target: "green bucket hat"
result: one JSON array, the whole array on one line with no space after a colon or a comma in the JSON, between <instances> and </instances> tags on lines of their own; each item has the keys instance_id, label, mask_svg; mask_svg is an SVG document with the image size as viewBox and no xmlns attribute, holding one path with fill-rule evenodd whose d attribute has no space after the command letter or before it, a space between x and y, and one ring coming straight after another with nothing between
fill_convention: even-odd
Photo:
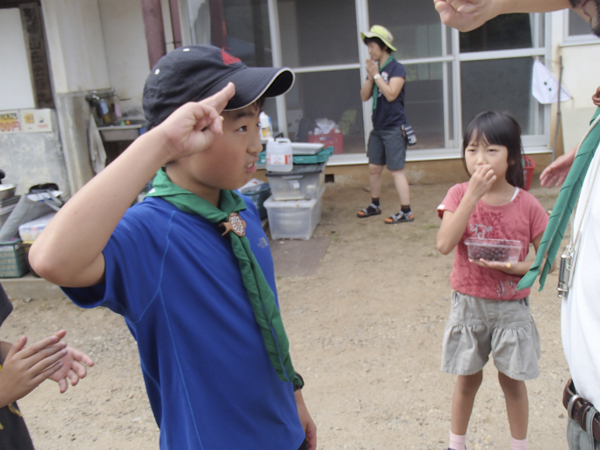
<instances>
[{"instance_id":1,"label":"green bucket hat","mask_svg":"<svg viewBox=\"0 0 600 450\"><path fill-rule=\"evenodd\" d=\"M361 32L361 38L364 42L365 38L378 38L388 47L393 51L396 51L396 48L392 44L394 38L391 32L384 27L380 25L373 25L370 30L370 31L365 33Z\"/></svg>"}]
</instances>

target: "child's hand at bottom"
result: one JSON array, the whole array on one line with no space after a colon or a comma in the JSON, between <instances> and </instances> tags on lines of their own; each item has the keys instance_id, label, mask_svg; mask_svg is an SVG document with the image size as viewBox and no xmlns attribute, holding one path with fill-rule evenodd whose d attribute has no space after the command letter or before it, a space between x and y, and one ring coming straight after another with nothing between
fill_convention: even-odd
<instances>
[{"instance_id":1,"label":"child's hand at bottom","mask_svg":"<svg viewBox=\"0 0 600 450\"><path fill-rule=\"evenodd\" d=\"M60 359L61 367L48 378L58 383L61 394L67 391L69 383L73 386L77 385L80 379L84 379L87 374L87 367L91 367L94 365L94 361L86 354L68 346L65 348L66 354Z\"/></svg>"},{"instance_id":2,"label":"child's hand at bottom","mask_svg":"<svg viewBox=\"0 0 600 450\"><path fill-rule=\"evenodd\" d=\"M510 274L515 265L508 262L490 261L482 259L477 260L469 259L469 262L478 266L493 269L499 270Z\"/></svg>"},{"instance_id":3,"label":"child's hand at bottom","mask_svg":"<svg viewBox=\"0 0 600 450\"><path fill-rule=\"evenodd\" d=\"M27 337L23 336L12 345L5 358L0 371L0 407L5 406L27 395L45 380L60 370L63 364L60 360L67 355L66 344L59 341L65 336L66 332L62 331L26 347Z\"/></svg>"}]
</instances>

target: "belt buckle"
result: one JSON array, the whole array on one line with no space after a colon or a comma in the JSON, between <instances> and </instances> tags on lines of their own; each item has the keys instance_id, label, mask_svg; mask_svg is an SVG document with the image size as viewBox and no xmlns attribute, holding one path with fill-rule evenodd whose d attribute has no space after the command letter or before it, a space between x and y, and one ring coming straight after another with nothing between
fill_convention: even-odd
<instances>
[{"instance_id":1,"label":"belt buckle","mask_svg":"<svg viewBox=\"0 0 600 450\"><path fill-rule=\"evenodd\" d=\"M567 245L564 249L560 257L560 265L558 277L558 284L557 288L558 292L558 297L563 299L566 298L568 293L570 284L573 265L574 250L571 245Z\"/></svg>"},{"instance_id":2,"label":"belt buckle","mask_svg":"<svg viewBox=\"0 0 600 450\"><path fill-rule=\"evenodd\" d=\"M574 394L569 400L567 408L569 418L574 419L573 416L573 408L578 399L582 398L577 394Z\"/></svg>"}]
</instances>

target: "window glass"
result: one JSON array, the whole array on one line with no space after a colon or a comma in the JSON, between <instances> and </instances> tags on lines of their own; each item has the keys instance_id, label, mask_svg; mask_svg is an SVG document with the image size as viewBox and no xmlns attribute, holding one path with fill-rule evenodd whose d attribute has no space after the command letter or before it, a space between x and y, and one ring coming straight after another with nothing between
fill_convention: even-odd
<instances>
[{"instance_id":1,"label":"window glass","mask_svg":"<svg viewBox=\"0 0 600 450\"><path fill-rule=\"evenodd\" d=\"M463 128L467 126L471 119L480 112L490 110L511 115L519 122L524 135L531 134L537 134L536 125L536 119L539 109L537 101L532 97L531 86L533 63L533 58L511 58L505 59L462 62L461 67L462 114Z\"/></svg>"},{"instance_id":2,"label":"window glass","mask_svg":"<svg viewBox=\"0 0 600 450\"><path fill-rule=\"evenodd\" d=\"M590 24L587 22L575 12L572 10L568 10L568 36L574 36L591 35L591 31Z\"/></svg>"},{"instance_id":3,"label":"window glass","mask_svg":"<svg viewBox=\"0 0 600 450\"><path fill-rule=\"evenodd\" d=\"M190 24L194 42L200 44L210 44L224 49L233 55L239 58L248 66L272 66L272 57L267 0L188 0L190 19Z\"/></svg>"},{"instance_id":4,"label":"window glass","mask_svg":"<svg viewBox=\"0 0 600 450\"><path fill-rule=\"evenodd\" d=\"M418 139L418 143L410 149L423 148L441 148L445 147L444 120L444 90L443 63L430 63L428 64L413 64L405 66L407 74L405 89L405 110L408 121L413 128Z\"/></svg>"},{"instance_id":5,"label":"window glass","mask_svg":"<svg viewBox=\"0 0 600 450\"><path fill-rule=\"evenodd\" d=\"M472 31L465 33L460 33L460 53L529 48L533 47L532 37L534 14L505 14L497 17L487 22L482 26Z\"/></svg>"},{"instance_id":6,"label":"window glass","mask_svg":"<svg viewBox=\"0 0 600 450\"><path fill-rule=\"evenodd\" d=\"M316 123L321 119L326 119L335 123L341 131L343 145L335 148L336 153L364 153L364 132L362 108L360 93L361 80L359 70L339 70L297 74L295 84L291 91L286 95L286 100L289 136L294 141L307 141L307 130L313 130Z\"/></svg>"},{"instance_id":7,"label":"window glass","mask_svg":"<svg viewBox=\"0 0 600 450\"><path fill-rule=\"evenodd\" d=\"M345 0L278 0L278 8L283 65L291 67L303 67L354 63L358 63L358 54L355 3Z\"/></svg>"},{"instance_id":8,"label":"window glass","mask_svg":"<svg viewBox=\"0 0 600 450\"><path fill-rule=\"evenodd\" d=\"M371 25L378 24L387 28L394 36L393 44L397 48L396 57L400 59L411 59L440 56L442 55L442 26L438 14L429 1L402 0L369 0L369 16Z\"/></svg>"}]
</instances>

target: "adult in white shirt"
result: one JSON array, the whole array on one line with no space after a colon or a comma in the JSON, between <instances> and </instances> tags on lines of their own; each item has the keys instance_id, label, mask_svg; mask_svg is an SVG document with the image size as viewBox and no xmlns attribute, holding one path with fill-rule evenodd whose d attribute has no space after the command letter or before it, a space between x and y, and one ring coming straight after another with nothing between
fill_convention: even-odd
<instances>
[{"instance_id":1,"label":"adult in white shirt","mask_svg":"<svg viewBox=\"0 0 600 450\"><path fill-rule=\"evenodd\" d=\"M600 277L596 276L600 263L600 176L595 176L600 170L600 149L597 150L592 161L583 185L574 221L573 236L581 229L581 239L576 256L572 283L562 305L562 332L563 346L573 381L566 386L563 396L566 406L571 406L567 435L570 450L600 450L600 415L596 412L600 407ZM433 0L444 24L467 32L482 25L487 21L501 14L512 13L547 12L572 7L591 24L593 32L600 37L600 0ZM564 180L573 162L577 149L575 148L559 158L544 170L540 177L543 186L560 185ZM593 96L594 105L600 106L600 87Z\"/></svg>"}]
</instances>

